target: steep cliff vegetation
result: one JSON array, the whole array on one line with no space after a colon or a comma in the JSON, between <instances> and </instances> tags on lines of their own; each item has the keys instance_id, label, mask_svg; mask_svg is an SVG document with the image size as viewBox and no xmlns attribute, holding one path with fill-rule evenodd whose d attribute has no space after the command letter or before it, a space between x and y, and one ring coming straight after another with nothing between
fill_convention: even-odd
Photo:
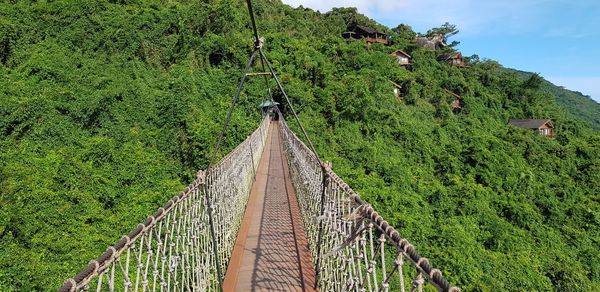
<instances>
[{"instance_id":1,"label":"steep cliff vegetation","mask_svg":"<svg viewBox=\"0 0 600 292\"><path fill-rule=\"evenodd\" d=\"M390 220L449 280L467 291L518 290L590 291L600 286L600 134L571 115L548 94L538 78L521 79L495 62L472 60L468 68L453 68L435 61L439 52L417 49L412 29L405 24L391 30L392 46L371 45L339 38L350 22L384 28L349 8L321 14L305 8L293 9L276 1L257 0L255 9L268 54L323 158L332 161L337 172ZM195 1L2 1L0 11L0 291L53 290L188 183L197 169L204 167L253 42L244 1L223 0ZM260 118L255 106L266 98L263 80L251 80L235 113L224 152L243 140L257 125ZM557 137L553 141L529 131L506 126L508 118L553 118ZM388 53L400 48L413 55L413 71L398 66ZM449 106L454 99L444 89L463 95L463 110L454 114ZM390 80L403 86L403 98L395 98Z\"/></svg>"},{"instance_id":2,"label":"steep cliff vegetation","mask_svg":"<svg viewBox=\"0 0 600 292\"><path fill-rule=\"evenodd\" d=\"M576 91L572 91L560 86L557 86L545 80L541 85L541 90L552 95L558 105L562 107L574 117L590 124L595 130L600 130L600 105L590 97L582 94L581 92ZM523 80L525 80L531 77L533 73L514 70Z\"/></svg>"}]
</instances>

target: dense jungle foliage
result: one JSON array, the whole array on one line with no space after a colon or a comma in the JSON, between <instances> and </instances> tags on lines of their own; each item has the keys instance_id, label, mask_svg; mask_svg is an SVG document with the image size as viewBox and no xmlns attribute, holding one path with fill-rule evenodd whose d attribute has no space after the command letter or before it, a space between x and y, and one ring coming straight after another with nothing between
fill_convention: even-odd
<instances>
[{"instance_id":1,"label":"dense jungle foliage","mask_svg":"<svg viewBox=\"0 0 600 292\"><path fill-rule=\"evenodd\" d=\"M557 104L573 115L573 117L578 118L589 123L595 130L600 130L600 106L592 98L577 91L572 91L560 86L557 86L545 80L541 84L541 90L551 94L554 98ZM530 78L534 73L520 71L512 69L508 69L515 72L524 80Z\"/></svg>"},{"instance_id":2,"label":"dense jungle foliage","mask_svg":"<svg viewBox=\"0 0 600 292\"><path fill-rule=\"evenodd\" d=\"M335 170L398 228L453 283L468 291L592 291L600 286L600 133L556 103L551 95L541 89L544 81L536 75L523 79L493 61L472 58L468 68L453 68L435 61L441 51L418 49L414 41L415 32L406 24L390 30L347 8L324 13L283 5L278 1L254 0L260 32L266 39L265 49L323 158L332 161ZM185 1L97 0L20 1L2 0L0 6L0 291L53 291L191 181L197 169L204 168L253 43L244 1L222 0ZM256 106L267 97L263 79L250 80L235 113L222 155L246 137L258 124L260 116ZM341 39L340 34L352 23L374 26L391 32L392 46ZM509 118L553 118L557 137L552 140L530 131L506 126ZM398 66L389 54L400 47L415 58L412 70ZM454 114L450 106L453 99L444 89L463 95L463 110ZM403 86L402 98L395 98L390 80Z\"/></svg>"}]
</instances>

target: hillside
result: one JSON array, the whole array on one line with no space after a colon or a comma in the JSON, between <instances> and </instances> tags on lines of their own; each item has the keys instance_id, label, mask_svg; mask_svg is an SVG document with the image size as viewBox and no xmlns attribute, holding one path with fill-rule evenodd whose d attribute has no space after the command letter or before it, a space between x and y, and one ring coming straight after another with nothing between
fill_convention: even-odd
<instances>
[{"instance_id":1,"label":"hillside","mask_svg":"<svg viewBox=\"0 0 600 292\"><path fill-rule=\"evenodd\" d=\"M600 134L544 91L544 83L535 78L521 79L494 61L471 62L468 68L453 68L435 61L439 52L416 48L415 33L405 24L391 30L392 46L370 45L340 38L350 22L386 28L348 8L322 13L302 8L294 9L277 1L254 0L260 33L266 38L265 48L323 159L331 161L336 172L378 210L452 282L467 291L591 291L600 285ZM52 291L185 186L206 163L253 43L245 3L229 0L184 1L91 0L59 1L1 1L0 10L0 291ZM260 118L256 106L267 97L263 79L251 79L236 110L222 155L242 140L258 125ZM553 141L529 131L506 126L509 118L553 118L557 137ZM413 71L398 66L388 55L397 48L413 55ZM450 107L453 98L444 89L462 95L463 110L454 114ZM403 86L403 99L395 98L390 80Z\"/></svg>"},{"instance_id":2,"label":"hillside","mask_svg":"<svg viewBox=\"0 0 600 292\"><path fill-rule=\"evenodd\" d=\"M557 86L546 80L543 81L541 88L542 90L552 95L556 103L576 118L588 122L595 130L600 130L600 104L595 101L588 96L584 95L580 92L576 91L572 91L560 86ZM527 72L516 70L511 70L525 80L531 77L534 73Z\"/></svg>"}]
</instances>

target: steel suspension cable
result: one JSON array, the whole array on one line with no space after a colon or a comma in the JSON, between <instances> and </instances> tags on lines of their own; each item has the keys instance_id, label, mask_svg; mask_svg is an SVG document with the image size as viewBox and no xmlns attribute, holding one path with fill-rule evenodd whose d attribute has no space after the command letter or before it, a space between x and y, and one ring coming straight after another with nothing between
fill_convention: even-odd
<instances>
[{"instance_id":1,"label":"steel suspension cable","mask_svg":"<svg viewBox=\"0 0 600 292\"><path fill-rule=\"evenodd\" d=\"M251 0L247 0L247 3L255 39L255 47L260 53L262 69L264 73L264 63L268 66L270 72L278 87L282 93L290 109L313 153L322 168L322 186L321 193L320 216L323 216L325 209L325 197L327 181L328 181L327 168L320 158L312 142L298 116L285 90L267 57L262 49L262 42L260 41L254 16ZM316 267L318 273L320 268L321 261L320 257L321 249L320 247L324 231L322 221L319 224L319 232L317 246L318 251ZM316 286L318 282L315 282L315 288L318 288ZM272 95L271 94L271 99L274 103ZM280 114L282 113L277 109ZM267 82L266 81L268 87L268 80Z\"/></svg>"},{"instance_id":2,"label":"steel suspension cable","mask_svg":"<svg viewBox=\"0 0 600 292\"><path fill-rule=\"evenodd\" d=\"M273 98L273 95L271 90L271 86L268 78L267 75L264 75L265 85L267 87L267 91L270 99L271 101L275 106L276 108L275 102ZM266 71L265 66L265 64L261 56L261 62L262 72L264 72Z\"/></svg>"},{"instance_id":3,"label":"steel suspension cable","mask_svg":"<svg viewBox=\"0 0 600 292\"><path fill-rule=\"evenodd\" d=\"M271 75L275 80L284 97L301 129L305 138L309 144L315 156L320 160L315 148L304 127L300 121L291 103L289 98L271 65L267 58L262 49L262 44L260 40L255 19L252 2L251 0L246 0L247 4L252 27L255 40L255 47L260 53L263 69L264 71L264 64L266 63L270 71Z\"/></svg>"},{"instance_id":4,"label":"steel suspension cable","mask_svg":"<svg viewBox=\"0 0 600 292\"><path fill-rule=\"evenodd\" d=\"M320 217L324 216L325 209L325 205L326 187L328 183L328 178L327 166L321 161L317 152L313 144L301 122L298 117L283 87L266 56L262 50L262 48L258 48L263 62L267 64L272 75L285 98L295 118L301 129L305 138L310 146L310 150L312 151L320 165L322 170L322 183L320 207ZM318 280L321 262L321 243L323 239L324 234L323 226L323 222L320 220L318 230L319 230L317 243L316 274ZM319 281L315 281L315 289L318 282Z\"/></svg>"},{"instance_id":5,"label":"steel suspension cable","mask_svg":"<svg viewBox=\"0 0 600 292\"><path fill-rule=\"evenodd\" d=\"M248 11L250 16L251 22L252 27L255 40L255 48L259 48L263 46L260 40L254 15L253 8L251 0L247 0ZM274 103L270 83L267 76L265 75L264 74L265 86L267 87L267 91L269 95L270 100ZM266 72L264 62L261 56L261 62L262 72Z\"/></svg>"},{"instance_id":6,"label":"steel suspension cable","mask_svg":"<svg viewBox=\"0 0 600 292\"><path fill-rule=\"evenodd\" d=\"M213 164L217 154L220 149L221 144L224 137L224 134L228 127L230 122L232 113L237 104L242 89L247 77L246 72L247 74L252 65L252 63L256 55L257 51L258 50L254 50L244 70L244 74L239 83L231 106L228 112L218 139L210 159L209 164L206 171L210 171L210 168Z\"/></svg>"},{"instance_id":7,"label":"steel suspension cable","mask_svg":"<svg viewBox=\"0 0 600 292\"><path fill-rule=\"evenodd\" d=\"M312 151L319 161L321 161L312 142L298 116L285 90L273 68L271 64L266 57L262 49L263 48L258 48L261 57L268 67L270 71L272 76L275 80L278 87L281 91L286 100L286 101L292 112L294 117L298 124L305 138L310 146Z\"/></svg>"},{"instance_id":8,"label":"steel suspension cable","mask_svg":"<svg viewBox=\"0 0 600 292\"><path fill-rule=\"evenodd\" d=\"M248 72L257 54L256 48L252 53L248 62L245 68L244 73L239 83L230 108L224 121L222 129L220 133L206 170L207 176L211 172L214 161L223 141L224 135L229 125L231 119L232 113L236 106L244 84L246 80ZM222 269L218 254L216 239L216 235L213 216L213 207L211 203L210 193L206 184L205 187L205 194L207 197L208 216L211 234L211 239L213 248L213 252L215 255L215 262L220 291L222 291Z\"/></svg>"},{"instance_id":9,"label":"steel suspension cable","mask_svg":"<svg viewBox=\"0 0 600 292\"><path fill-rule=\"evenodd\" d=\"M252 27L255 39L255 47L259 47L260 41L255 19L254 15L253 8L251 0L246 0L247 4Z\"/></svg>"}]
</instances>

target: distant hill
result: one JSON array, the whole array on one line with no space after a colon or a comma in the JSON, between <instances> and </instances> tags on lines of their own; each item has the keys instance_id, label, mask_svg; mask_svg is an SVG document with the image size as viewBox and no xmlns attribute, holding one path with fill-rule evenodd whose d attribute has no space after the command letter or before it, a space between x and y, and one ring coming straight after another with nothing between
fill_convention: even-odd
<instances>
[{"instance_id":1,"label":"distant hill","mask_svg":"<svg viewBox=\"0 0 600 292\"><path fill-rule=\"evenodd\" d=\"M588 122L595 130L600 130L600 104L595 101L588 96L581 93L581 92L569 90L561 86L558 86L546 80L544 80L540 90L550 93L556 102L576 118ZM534 73L511 69L509 69L524 79L528 78Z\"/></svg>"}]
</instances>

